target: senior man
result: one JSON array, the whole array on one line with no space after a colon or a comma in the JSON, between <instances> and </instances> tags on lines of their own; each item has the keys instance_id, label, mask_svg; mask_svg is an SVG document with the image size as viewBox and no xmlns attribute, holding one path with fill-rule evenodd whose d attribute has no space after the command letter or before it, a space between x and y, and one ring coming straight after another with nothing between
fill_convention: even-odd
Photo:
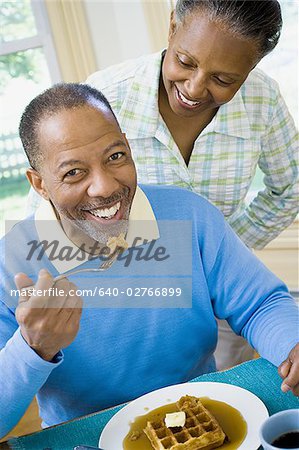
<instances>
[{"instance_id":1,"label":"senior man","mask_svg":"<svg viewBox=\"0 0 299 450\"><path fill-rule=\"evenodd\" d=\"M5 435L18 421L36 393L44 426L49 426L129 400L156 388L189 380L198 375L215 369L213 354L217 339L217 327L215 317L227 319L235 332L245 337L260 354L278 366L283 380L282 389L299 393L298 311L284 284L265 268L240 241L225 222L220 212L200 196L179 188L152 186L136 187L136 173L129 146L106 99L96 90L86 85L60 84L49 89L34 99L27 107L21 119L20 135L30 163L27 176L32 186L43 198L43 203L35 215L15 225L2 241L0 317L0 383L1 389L0 436ZM108 254L109 241L117 244L126 240L128 248ZM20 299L14 300L14 276ZM107 263L106 270L96 271L99 265ZM89 298L87 288L95 294ZM53 278L65 273L67 277Z\"/></svg>"}]
</instances>

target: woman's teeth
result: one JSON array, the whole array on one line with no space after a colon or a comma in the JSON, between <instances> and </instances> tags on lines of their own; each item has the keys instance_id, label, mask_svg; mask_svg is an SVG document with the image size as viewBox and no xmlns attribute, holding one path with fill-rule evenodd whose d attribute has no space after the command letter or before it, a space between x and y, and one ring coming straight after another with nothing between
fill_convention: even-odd
<instances>
[{"instance_id":1,"label":"woman's teeth","mask_svg":"<svg viewBox=\"0 0 299 450\"><path fill-rule=\"evenodd\" d=\"M197 102L189 100L177 89L178 95L181 101L189 106L196 106L200 104L200 102Z\"/></svg>"},{"instance_id":2,"label":"woman's teeth","mask_svg":"<svg viewBox=\"0 0 299 450\"><path fill-rule=\"evenodd\" d=\"M110 208L100 209L94 209L89 211L90 213L96 217L107 219L110 219L115 216L115 215L118 211L120 208L120 202L117 203Z\"/></svg>"}]
</instances>

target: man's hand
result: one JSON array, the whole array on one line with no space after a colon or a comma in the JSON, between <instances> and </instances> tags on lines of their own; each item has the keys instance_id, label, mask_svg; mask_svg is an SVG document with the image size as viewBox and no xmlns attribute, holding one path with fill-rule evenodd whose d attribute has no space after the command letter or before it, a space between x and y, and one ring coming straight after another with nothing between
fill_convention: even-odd
<instances>
[{"instance_id":1,"label":"man's hand","mask_svg":"<svg viewBox=\"0 0 299 450\"><path fill-rule=\"evenodd\" d=\"M281 386L282 391L285 392L292 391L294 395L299 396L299 342L290 352L287 359L278 367L279 374L284 380Z\"/></svg>"},{"instance_id":2,"label":"man's hand","mask_svg":"<svg viewBox=\"0 0 299 450\"><path fill-rule=\"evenodd\" d=\"M60 291L58 296L53 295L53 290L51 291L53 284L53 277L45 270L40 270L37 282L34 287L35 291L40 290L46 293L44 295L20 296L19 304L16 310L16 319L19 324L22 336L31 348L33 348L37 354L47 361L51 361L60 349L67 347L72 343L79 329L80 321L82 310L82 302L81 298L73 295L76 291L76 286L65 278L55 283L54 290ZM20 290L25 287L32 286L33 284L32 280L24 274L20 273L15 276L16 287Z\"/></svg>"}]
</instances>

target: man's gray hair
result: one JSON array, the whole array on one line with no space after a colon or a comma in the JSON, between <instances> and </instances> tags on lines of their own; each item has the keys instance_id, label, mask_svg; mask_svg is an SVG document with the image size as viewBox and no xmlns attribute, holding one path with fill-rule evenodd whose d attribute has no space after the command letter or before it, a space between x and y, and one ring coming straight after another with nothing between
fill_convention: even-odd
<instances>
[{"instance_id":1,"label":"man's gray hair","mask_svg":"<svg viewBox=\"0 0 299 450\"><path fill-rule=\"evenodd\" d=\"M63 110L78 108L88 105L96 108L103 107L109 109L117 122L117 120L108 101L102 93L96 89L86 84L72 83L59 83L46 90L32 100L25 109L21 118L19 129L19 134L27 157L32 168L39 170L42 162L43 154L39 144L39 126L43 120Z\"/></svg>"}]
</instances>

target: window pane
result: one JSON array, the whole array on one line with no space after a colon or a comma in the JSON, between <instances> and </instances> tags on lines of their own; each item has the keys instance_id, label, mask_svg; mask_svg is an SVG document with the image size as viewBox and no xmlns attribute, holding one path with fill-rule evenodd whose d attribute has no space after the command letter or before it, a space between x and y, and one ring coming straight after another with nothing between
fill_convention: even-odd
<instances>
[{"instance_id":1,"label":"window pane","mask_svg":"<svg viewBox=\"0 0 299 450\"><path fill-rule=\"evenodd\" d=\"M36 35L37 33L34 16L32 11L31 4L30 0L11 0L7 1L1 1L0 28L0 42L8 42L13 40L31 37Z\"/></svg>"},{"instance_id":2,"label":"window pane","mask_svg":"<svg viewBox=\"0 0 299 450\"><path fill-rule=\"evenodd\" d=\"M279 83L280 90L296 123L298 123L298 50L297 46L298 40L298 2L288 1L280 2L283 19L283 24L282 33L277 47L268 55L264 58L258 66L267 74ZM258 167L251 187L251 191L248 196L247 200L250 201L255 195L257 191L264 189L263 179L264 175Z\"/></svg>"},{"instance_id":3,"label":"window pane","mask_svg":"<svg viewBox=\"0 0 299 450\"><path fill-rule=\"evenodd\" d=\"M298 123L298 38L298 2L283 1L281 5L283 20L283 25L282 32L279 43L272 53L271 53L264 58L259 65L259 67L278 82L280 87L281 92L285 100L296 123Z\"/></svg>"},{"instance_id":4,"label":"window pane","mask_svg":"<svg viewBox=\"0 0 299 450\"><path fill-rule=\"evenodd\" d=\"M26 198L29 187L25 175L25 170L28 165L18 134L18 127L21 115L24 109L31 99L51 85L50 78L44 54L42 49L37 48L0 57L0 121L1 125L0 134L0 220L1 224L0 231L1 236L4 232L4 219L22 218L25 214L26 204Z\"/></svg>"}]
</instances>

